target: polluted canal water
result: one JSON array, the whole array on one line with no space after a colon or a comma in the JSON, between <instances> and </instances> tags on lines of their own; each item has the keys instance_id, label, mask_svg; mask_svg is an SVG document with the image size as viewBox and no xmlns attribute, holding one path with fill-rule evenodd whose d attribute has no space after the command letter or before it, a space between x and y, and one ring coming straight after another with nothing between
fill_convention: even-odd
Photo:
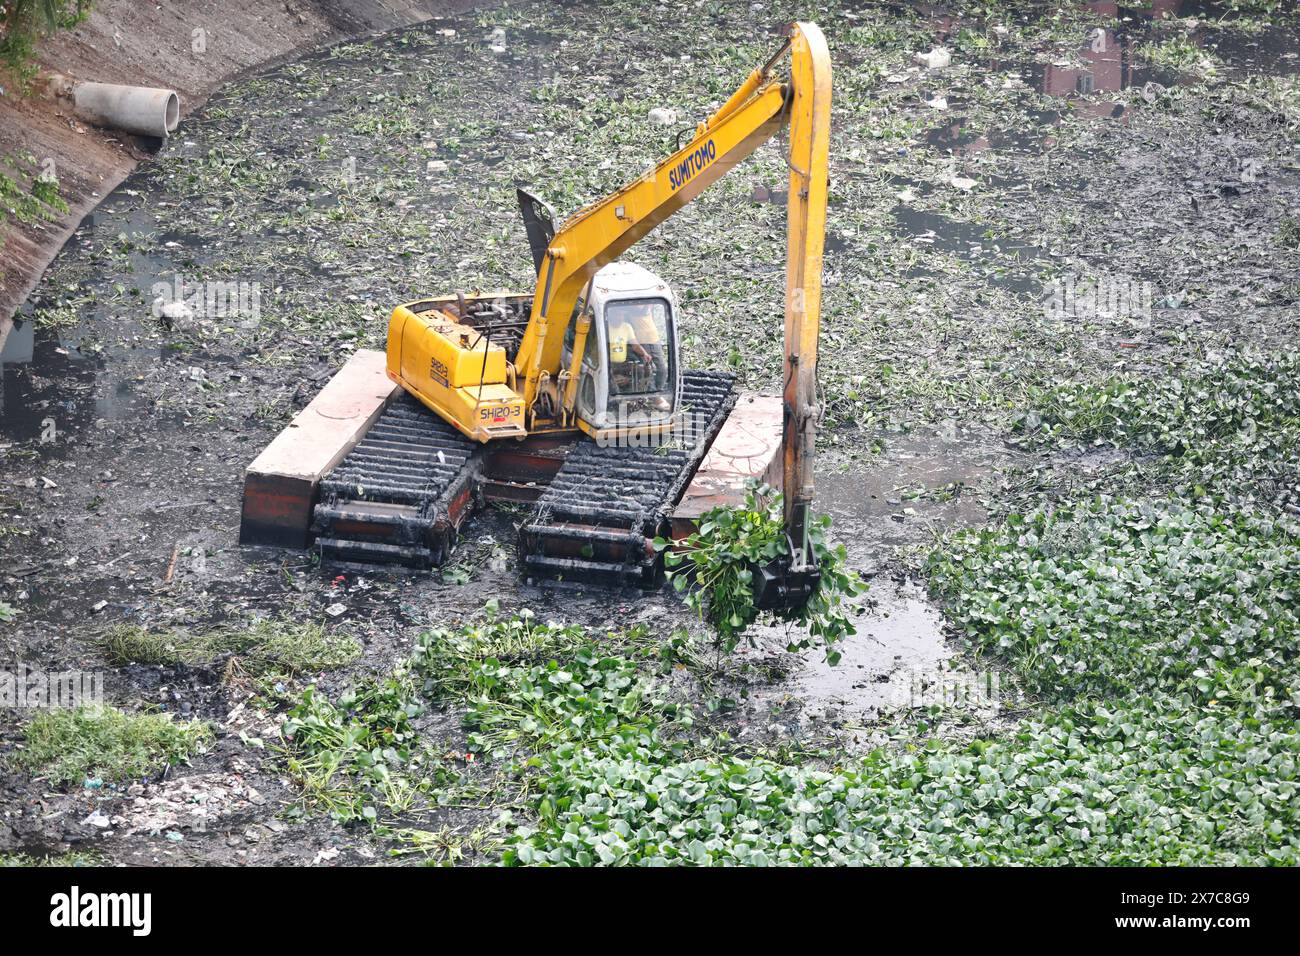
<instances>
[{"instance_id":1,"label":"polluted canal water","mask_svg":"<svg viewBox=\"0 0 1300 956\"><path fill-rule=\"evenodd\" d=\"M435 294L534 287L536 276L514 190L532 189L564 217L642 173L772 51L775 27L800 13L781 4L646 5L613 0L600 4L509 3L338 46L249 74L221 89L79 226L0 342L0 657L48 670L102 671L115 709L201 721L213 736L173 765L115 783L90 772L66 787L27 769L0 774L0 853L92 850L111 862L308 864L441 861L496 862L502 855L501 809L539 825L535 791L523 798L511 762L565 748L499 754L461 695L409 700L418 773L393 761L391 780L432 786L429 804L385 800L341 771L325 781L288 770L284 720L295 709L342 723L388 699L346 696L358 688L402 691L414 647L427 634L498 619L567 622L647 687L700 718L681 738L709 759L799 761L800 745L838 769L871 748L988 739L1019 747L1015 721L1045 717L1057 703L1011 701L1012 653L986 663L956 601L930 594L931 556L964 529L996 529L1014 515L1081 497L1152 496L1150 462L1104 439L1076 454L1041 440L1055 398L1117 381L1163 383L1203 357L1251 347L1273 355L1295 348L1299 190L1296 23L1238 22L1222 3L1030 4L825 3L835 68L814 509L833 518L831 537L869 584L834 667L818 646L790 654L783 627L757 627L756 645L715 663L707 625L672 590L606 591L579 579L559 588L527 585L513 546L528 505L481 508L437 573L322 564L311 551L239 547L244 469L359 349L383 349L392 306ZM734 373L746 391L781 393L787 157L769 144L627 253L679 292L682 367ZM277 671L230 634L345 643L350 655ZM1050 297L1091 283L1147 289L1140 320ZM510 668L574 664L572 648L509 632ZM3 713L0 740L6 759L26 746L28 715ZM339 791L380 818L335 822ZM234 308L208 310L208 294L234 285ZM225 648L213 657L180 654L196 642ZM697 642L672 658L682 632ZM1219 832L1252 833L1236 819Z\"/></svg>"}]
</instances>

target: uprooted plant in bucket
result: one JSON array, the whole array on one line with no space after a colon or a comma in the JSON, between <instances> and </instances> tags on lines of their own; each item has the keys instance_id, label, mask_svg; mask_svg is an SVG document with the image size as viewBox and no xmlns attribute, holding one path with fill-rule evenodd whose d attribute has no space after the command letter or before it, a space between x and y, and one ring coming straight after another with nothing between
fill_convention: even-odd
<instances>
[{"instance_id":1,"label":"uprooted plant in bucket","mask_svg":"<svg viewBox=\"0 0 1300 956\"><path fill-rule=\"evenodd\" d=\"M849 599L867 590L858 573L847 567L847 553L842 545L830 545L827 538L832 520L823 514L810 523L809 537L820 574L818 583L804 606L764 612L755 603L754 568L790 555L790 546L785 527L782 495L770 486L749 481L743 506L714 508L702 516L697 530L680 542L656 539L654 547L664 552L665 566L676 590L685 593L686 602L714 627L715 643L720 652L731 653L743 637L755 643L749 628L763 613L806 629L801 637L793 634L787 648L792 651L805 649L820 639L831 665L841 658L835 643L857 632L850 617L855 609Z\"/></svg>"}]
</instances>

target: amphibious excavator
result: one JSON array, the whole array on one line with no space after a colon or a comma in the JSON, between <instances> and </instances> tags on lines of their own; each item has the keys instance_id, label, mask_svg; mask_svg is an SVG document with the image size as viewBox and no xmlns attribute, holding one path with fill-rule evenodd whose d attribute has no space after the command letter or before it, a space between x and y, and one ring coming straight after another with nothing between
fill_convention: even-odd
<instances>
[{"instance_id":1,"label":"amphibious excavator","mask_svg":"<svg viewBox=\"0 0 1300 956\"><path fill-rule=\"evenodd\" d=\"M736 401L730 374L681 370L678 301L665 281L618 257L780 131L789 126L782 481L791 557L758 575L761 602L798 603L815 586L817 571L808 539L816 404L816 371L830 122L831 70L825 38L815 23L790 24L784 43L715 112L694 128L691 140L642 176L556 225L548 206L521 189L518 198L537 275L533 293L460 293L401 304L392 312L387 339L387 375L405 390L323 483L312 530L326 558L436 565L446 560L461 516L482 488L494 497L534 502L537 509L520 530L521 563L529 576L653 584L660 570L651 542ZM789 73L775 75L789 52Z\"/></svg>"}]
</instances>

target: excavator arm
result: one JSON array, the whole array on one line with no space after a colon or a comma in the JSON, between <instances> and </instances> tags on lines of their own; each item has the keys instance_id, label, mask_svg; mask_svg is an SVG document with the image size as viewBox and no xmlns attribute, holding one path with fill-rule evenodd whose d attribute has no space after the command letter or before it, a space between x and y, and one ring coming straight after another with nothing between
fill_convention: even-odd
<instances>
[{"instance_id":1,"label":"excavator arm","mask_svg":"<svg viewBox=\"0 0 1300 956\"><path fill-rule=\"evenodd\" d=\"M738 90L697 128L692 140L632 183L578 212L550 237L542 255L541 242L550 231L526 194L520 196L539 271L531 315L515 361L531 430L559 423L572 392L558 408L538 401L544 381L560 375L564 333L583 289L597 272L728 173L736 164L789 124L789 183L785 319L783 473L786 527L791 539L791 571L804 572L811 568L808 519L814 489L812 465L817 414L816 371L829 143L831 68L825 37L815 23L799 22L791 25L788 39L771 59L751 73ZM773 69L788 50L792 65L787 82L772 78Z\"/></svg>"},{"instance_id":2,"label":"excavator arm","mask_svg":"<svg viewBox=\"0 0 1300 956\"><path fill-rule=\"evenodd\" d=\"M787 281L785 313L783 463L783 484L786 526L791 539L792 571L804 571L811 557L807 523L814 492L813 469L816 424L819 413L816 392L824 239L827 198L831 84L829 56L823 35L814 24L798 24L792 40L792 73L793 101L790 113L790 167L787 235Z\"/></svg>"}]
</instances>

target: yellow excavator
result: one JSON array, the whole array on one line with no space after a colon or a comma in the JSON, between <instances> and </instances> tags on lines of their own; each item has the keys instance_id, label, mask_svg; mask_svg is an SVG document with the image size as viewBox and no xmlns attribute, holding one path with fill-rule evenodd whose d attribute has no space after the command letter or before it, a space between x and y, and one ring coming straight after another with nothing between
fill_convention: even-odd
<instances>
[{"instance_id":1,"label":"yellow excavator","mask_svg":"<svg viewBox=\"0 0 1300 956\"><path fill-rule=\"evenodd\" d=\"M641 177L575 214L557 230L547 206L521 189L518 197L538 275L533 293L458 294L399 305L392 313L387 339L387 374L463 435L480 444L581 431L602 445L670 435L690 410L683 408L677 301L667 284L641 267L616 261L621 254L731 170L734 166L787 125L789 181L784 371L783 486L793 572L809 572L808 513L813 494L812 463L816 414L816 376L831 100L831 67L825 38L815 23L792 23L781 49L753 72L722 106L696 127L693 138ZM791 58L787 77L774 75L787 51Z\"/></svg>"}]
</instances>

